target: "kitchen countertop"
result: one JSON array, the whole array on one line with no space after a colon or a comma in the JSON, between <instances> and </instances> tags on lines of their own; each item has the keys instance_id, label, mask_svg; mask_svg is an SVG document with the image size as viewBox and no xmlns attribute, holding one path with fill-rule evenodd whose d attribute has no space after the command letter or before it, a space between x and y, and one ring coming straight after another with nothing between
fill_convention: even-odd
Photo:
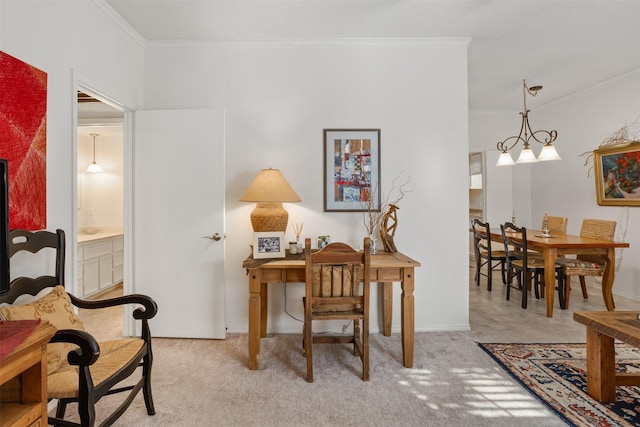
<instances>
[{"instance_id":1,"label":"kitchen countertop","mask_svg":"<svg viewBox=\"0 0 640 427\"><path fill-rule=\"evenodd\" d=\"M120 229L110 229L106 228L104 229L99 229L98 233L91 234L87 234L80 230L79 230L77 238L77 243L82 243L94 241L102 239L110 238L123 235L123 231Z\"/></svg>"}]
</instances>

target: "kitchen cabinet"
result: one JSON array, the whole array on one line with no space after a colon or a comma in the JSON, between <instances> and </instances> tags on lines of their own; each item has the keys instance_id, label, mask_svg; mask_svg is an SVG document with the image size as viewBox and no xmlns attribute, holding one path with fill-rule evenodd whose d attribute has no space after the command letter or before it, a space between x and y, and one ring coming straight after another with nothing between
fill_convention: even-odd
<instances>
[{"instance_id":1,"label":"kitchen cabinet","mask_svg":"<svg viewBox=\"0 0 640 427\"><path fill-rule=\"evenodd\" d=\"M123 235L118 235L93 239L78 243L78 284L82 297L86 297L106 289L113 285L120 283L123 279L123 270L124 248Z\"/></svg>"}]
</instances>

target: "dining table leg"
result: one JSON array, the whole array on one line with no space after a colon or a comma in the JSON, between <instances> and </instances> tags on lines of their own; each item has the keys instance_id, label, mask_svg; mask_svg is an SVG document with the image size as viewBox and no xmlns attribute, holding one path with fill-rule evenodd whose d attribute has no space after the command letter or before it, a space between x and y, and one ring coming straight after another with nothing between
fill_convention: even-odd
<instances>
[{"instance_id":1,"label":"dining table leg","mask_svg":"<svg viewBox=\"0 0 640 427\"><path fill-rule=\"evenodd\" d=\"M607 251L607 262L603 273L602 280L602 287L603 299L606 307L608 311L614 311L615 307L612 294L612 289L614 280L615 272L615 249L610 247Z\"/></svg>"},{"instance_id":2,"label":"dining table leg","mask_svg":"<svg viewBox=\"0 0 640 427\"><path fill-rule=\"evenodd\" d=\"M553 317L553 311L554 303L556 274L555 271L555 264L557 257L557 249L553 248L545 248L543 252L544 262L544 274L545 292L545 296L547 307L547 317Z\"/></svg>"},{"instance_id":3,"label":"dining table leg","mask_svg":"<svg viewBox=\"0 0 640 427\"><path fill-rule=\"evenodd\" d=\"M414 268L405 267L403 275L403 280L401 284L402 289L401 308L401 322L402 336L403 358L403 363L406 368L412 368L413 363L414 343L415 319L414 284Z\"/></svg>"}]
</instances>

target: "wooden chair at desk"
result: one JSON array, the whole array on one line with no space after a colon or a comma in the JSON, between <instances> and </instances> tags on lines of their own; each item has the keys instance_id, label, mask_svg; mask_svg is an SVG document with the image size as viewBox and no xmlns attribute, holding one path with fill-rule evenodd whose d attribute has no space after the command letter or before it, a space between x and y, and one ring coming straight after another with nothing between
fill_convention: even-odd
<instances>
[{"instance_id":1,"label":"wooden chair at desk","mask_svg":"<svg viewBox=\"0 0 640 427\"><path fill-rule=\"evenodd\" d=\"M571 276L578 275L580 281L583 298L587 300L588 296L586 285L585 276L603 276L607 263L607 257L600 255L579 255L578 258L558 258L557 263L563 266L563 270L565 287L565 303L568 309L570 293L570 282ZM580 236L585 237L604 240L613 240L617 223L614 221L594 219L584 219L581 227Z\"/></svg>"},{"instance_id":2,"label":"wooden chair at desk","mask_svg":"<svg viewBox=\"0 0 640 427\"><path fill-rule=\"evenodd\" d=\"M311 253L311 239L305 239L305 263L306 271L305 296L303 300L304 310L303 345L307 363L307 382L313 382L313 343L354 343L354 354L358 355L362 363L362 379L366 382L369 378L369 307L370 291L370 237L364 240L364 249L360 252L343 243L331 243L316 252ZM353 320L353 335L313 335L312 322L318 320Z\"/></svg>"},{"instance_id":3,"label":"wooden chair at desk","mask_svg":"<svg viewBox=\"0 0 640 427\"><path fill-rule=\"evenodd\" d=\"M103 300L81 300L65 291L65 234L63 230L33 232L17 229L10 232L9 241L9 258L20 252L29 252L46 256L52 248L55 253L55 272L51 275L45 274L39 277L18 277L12 279L9 292L0 297L0 301L12 304L20 297L34 300L29 303L0 307L0 315L7 320L43 319L50 322L57 330L47 347L47 398L58 400L55 417L48 417L49 425L64 426L93 427L96 421L95 405L103 396L129 391L120 406L105 418L101 425L112 425L125 411L142 388L148 416L155 414L150 381L152 360L151 337L148 322L157 312L156 303L149 297L142 295L129 295ZM131 304L139 307L134 309L132 314L135 319L141 320L140 329L142 336L98 343L94 337L84 330L82 322L73 310L73 306L85 309L96 309L120 306ZM64 420L67 403L76 402L80 423ZM140 368L142 372L135 385L118 385L125 380Z\"/></svg>"}]
</instances>

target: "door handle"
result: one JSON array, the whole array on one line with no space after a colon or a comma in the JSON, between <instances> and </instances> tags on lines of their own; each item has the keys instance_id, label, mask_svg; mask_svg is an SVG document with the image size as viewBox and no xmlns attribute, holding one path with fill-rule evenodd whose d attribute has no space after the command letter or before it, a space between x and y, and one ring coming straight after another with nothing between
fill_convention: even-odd
<instances>
[{"instance_id":1,"label":"door handle","mask_svg":"<svg viewBox=\"0 0 640 427\"><path fill-rule=\"evenodd\" d=\"M222 237L219 233L214 233L213 236L205 236L202 238L207 238L215 241L219 241L223 238Z\"/></svg>"}]
</instances>

